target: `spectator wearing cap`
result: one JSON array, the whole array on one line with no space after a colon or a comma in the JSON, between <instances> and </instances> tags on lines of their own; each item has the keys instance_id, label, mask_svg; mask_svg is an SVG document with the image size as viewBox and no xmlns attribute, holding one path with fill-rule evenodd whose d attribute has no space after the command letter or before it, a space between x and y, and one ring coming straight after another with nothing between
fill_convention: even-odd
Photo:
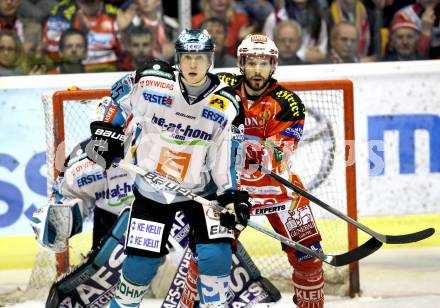
<instances>
[{"instance_id":1,"label":"spectator wearing cap","mask_svg":"<svg viewBox=\"0 0 440 308\"><path fill-rule=\"evenodd\" d=\"M279 65L295 65L304 64L304 62L298 57L297 52L301 46L302 38L302 30L300 25L296 21L292 20L285 20L276 25L273 33L274 41L279 51L279 56L278 61Z\"/></svg>"},{"instance_id":2,"label":"spectator wearing cap","mask_svg":"<svg viewBox=\"0 0 440 308\"><path fill-rule=\"evenodd\" d=\"M417 0L417 2L407 6L398 11L394 16L390 26L391 30L395 23L410 21L416 25L419 31L419 39L417 43L417 49L419 54L430 58L431 59L440 59L440 0Z\"/></svg>"},{"instance_id":3,"label":"spectator wearing cap","mask_svg":"<svg viewBox=\"0 0 440 308\"><path fill-rule=\"evenodd\" d=\"M212 17L207 19L202 22L201 28L206 29L210 34L215 44L215 51L214 53L215 59L214 63L215 67L235 67L237 63L236 58L228 54L225 48L225 42L227 35L227 27L226 23L222 20L216 17Z\"/></svg>"},{"instance_id":4,"label":"spectator wearing cap","mask_svg":"<svg viewBox=\"0 0 440 308\"><path fill-rule=\"evenodd\" d=\"M400 20L402 21L395 22L392 26L390 34L390 38L388 51L382 59L382 61L401 61L422 60L427 58L417 52L417 43L420 36L418 27L410 20L406 21Z\"/></svg>"}]
</instances>

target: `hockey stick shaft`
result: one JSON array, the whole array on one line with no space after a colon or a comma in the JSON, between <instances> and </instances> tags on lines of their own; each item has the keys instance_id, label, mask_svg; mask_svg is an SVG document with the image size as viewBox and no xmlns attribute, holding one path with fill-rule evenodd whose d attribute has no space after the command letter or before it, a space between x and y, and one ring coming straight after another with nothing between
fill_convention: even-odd
<instances>
[{"instance_id":1,"label":"hockey stick shaft","mask_svg":"<svg viewBox=\"0 0 440 308\"><path fill-rule=\"evenodd\" d=\"M255 222L249 220L247 225L269 236L278 240L286 245L320 260L334 266L342 266L359 260L369 255L381 247L382 243L373 238L357 248L341 255L328 255L317 252L294 241L267 228L262 226ZM204 198L193 193L189 190L169 180L163 176L153 172L149 172L137 166L121 160L118 165L126 170L134 172L142 176L149 181L175 191L198 203L211 208L220 213L227 211L215 201L211 201Z\"/></svg>"},{"instance_id":2,"label":"hockey stick shaft","mask_svg":"<svg viewBox=\"0 0 440 308\"><path fill-rule=\"evenodd\" d=\"M304 197L321 207L347 222L357 227L357 228L387 244L402 244L416 242L427 238L431 236L435 232L434 228L429 228L416 232L410 234L398 235L385 235L377 232L362 224L327 204L311 194L266 168L258 164L258 169L263 173L273 178L277 181Z\"/></svg>"}]
</instances>

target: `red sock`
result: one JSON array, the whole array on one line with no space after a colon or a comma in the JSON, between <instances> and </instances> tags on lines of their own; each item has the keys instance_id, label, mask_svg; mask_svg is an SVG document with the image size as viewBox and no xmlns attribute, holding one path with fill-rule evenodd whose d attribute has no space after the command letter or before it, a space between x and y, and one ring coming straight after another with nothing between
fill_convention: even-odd
<instances>
[{"instance_id":1,"label":"red sock","mask_svg":"<svg viewBox=\"0 0 440 308\"><path fill-rule=\"evenodd\" d=\"M292 276L292 280L294 285L294 291L298 307L303 308L320 308L324 307L324 279L321 260L313 259L315 258L302 261L298 261L293 255L292 259L293 252L289 256L289 262L294 266L294 272Z\"/></svg>"}]
</instances>

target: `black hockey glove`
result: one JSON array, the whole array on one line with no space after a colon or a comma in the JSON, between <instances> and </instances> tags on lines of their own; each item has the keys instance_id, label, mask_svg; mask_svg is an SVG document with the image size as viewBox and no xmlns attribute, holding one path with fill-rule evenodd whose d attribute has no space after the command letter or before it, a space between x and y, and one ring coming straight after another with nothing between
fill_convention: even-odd
<instances>
[{"instance_id":1,"label":"black hockey glove","mask_svg":"<svg viewBox=\"0 0 440 308\"><path fill-rule=\"evenodd\" d=\"M125 136L122 127L115 126L102 121L93 121L90 125L92 136L91 140L87 146L86 151L88 158L104 168L109 169L115 157L124 157L124 144Z\"/></svg>"},{"instance_id":2,"label":"black hockey glove","mask_svg":"<svg viewBox=\"0 0 440 308\"><path fill-rule=\"evenodd\" d=\"M223 213L220 213L220 225L224 227L234 229L237 231L242 231L247 226L247 222L250 217L250 213L251 205L249 201L250 198L248 192L244 191L230 191L232 192L227 192L217 197L217 200L221 206L225 208L227 211Z\"/></svg>"}]
</instances>

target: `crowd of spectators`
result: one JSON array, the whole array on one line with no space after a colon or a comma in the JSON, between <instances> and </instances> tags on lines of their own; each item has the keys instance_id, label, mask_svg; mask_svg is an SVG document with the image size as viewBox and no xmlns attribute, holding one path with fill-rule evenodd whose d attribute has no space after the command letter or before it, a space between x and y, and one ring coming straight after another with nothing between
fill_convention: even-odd
<instances>
[{"instance_id":1,"label":"crowd of spectators","mask_svg":"<svg viewBox=\"0 0 440 308\"><path fill-rule=\"evenodd\" d=\"M280 51L279 61L281 65L367 62L378 61L399 61L433 59L440 59L440 0L192 0L192 28L204 27L210 32L216 45L215 67L231 67L236 65L236 47L248 33L263 33L273 38ZM179 31L177 11L179 0L0 0L0 76L120 71L127 71L139 68L145 60L153 57L174 62L174 42Z\"/></svg>"}]
</instances>

